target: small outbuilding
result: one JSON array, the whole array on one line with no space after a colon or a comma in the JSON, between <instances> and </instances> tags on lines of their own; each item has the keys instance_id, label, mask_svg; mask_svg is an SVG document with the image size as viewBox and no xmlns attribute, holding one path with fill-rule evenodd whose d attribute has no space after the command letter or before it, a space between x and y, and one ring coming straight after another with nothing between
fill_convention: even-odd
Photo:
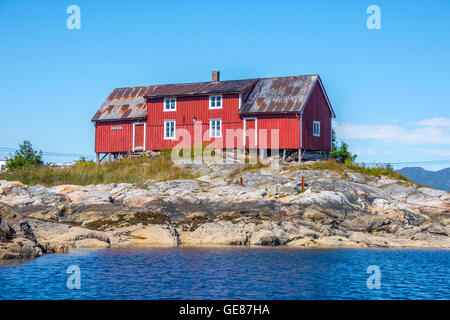
<instances>
[{"instance_id":1,"label":"small outbuilding","mask_svg":"<svg viewBox=\"0 0 450 320\"><path fill-rule=\"evenodd\" d=\"M6 170L6 164L7 160L4 159L0 159L0 171L2 171Z\"/></svg>"}]
</instances>

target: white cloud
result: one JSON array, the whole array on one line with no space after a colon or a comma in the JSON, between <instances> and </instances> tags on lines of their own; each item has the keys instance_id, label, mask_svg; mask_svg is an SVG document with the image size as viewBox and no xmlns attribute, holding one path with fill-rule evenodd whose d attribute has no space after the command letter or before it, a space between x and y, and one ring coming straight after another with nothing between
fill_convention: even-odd
<instances>
[{"instance_id":1,"label":"white cloud","mask_svg":"<svg viewBox=\"0 0 450 320\"><path fill-rule=\"evenodd\" d=\"M333 127L335 128L337 137L344 139L368 139L377 140L391 144L395 143L409 145L434 144L450 144L450 126L428 126L424 124L418 127L410 129L396 124L378 125L369 125L334 122ZM439 118L441 124L446 122L449 119ZM419 122L422 123L429 123L430 119Z\"/></svg>"},{"instance_id":2,"label":"white cloud","mask_svg":"<svg viewBox=\"0 0 450 320\"><path fill-rule=\"evenodd\" d=\"M417 151L423 154L431 155L435 155L439 156L448 157L450 156L450 148L448 149L415 149L415 151Z\"/></svg>"},{"instance_id":3,"label":"white cloud","mask_svg":"<svg viewBox=\"0 0 450 320\"><path fill-rule=\"evenodd\" d=\"M375 148L366 148L362 147L364 148L359 148L351 149L352 153L359 155L375 155L377 153Z\"/></svg>"},{"instance_id":4,"label":"white cloud","mask_svg":"<svg viewBox=\"0 0 450 320\"><path fill-rule=\"evenodd\" d=\"M446 127L450 127L450 118L438 117L440 118L425 119L421 121L412 123L414 124L422 126L437 126L442 127L440 126Z\"/></svg>"}]
</instances>

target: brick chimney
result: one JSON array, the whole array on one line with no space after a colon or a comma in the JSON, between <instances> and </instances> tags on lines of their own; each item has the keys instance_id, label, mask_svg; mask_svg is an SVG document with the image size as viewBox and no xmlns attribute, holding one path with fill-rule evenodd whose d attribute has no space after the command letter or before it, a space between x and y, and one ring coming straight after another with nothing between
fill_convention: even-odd
<instances>
[{"instance_id":1,"label":"brick chimney","mask_svg":"<svg viewBox=\"0 0 450 320\"><path fill-rule=\"evenodd\" d=\"M220 81L220 71L212 71L212 81Z\"/></svg>"}]
</instances>

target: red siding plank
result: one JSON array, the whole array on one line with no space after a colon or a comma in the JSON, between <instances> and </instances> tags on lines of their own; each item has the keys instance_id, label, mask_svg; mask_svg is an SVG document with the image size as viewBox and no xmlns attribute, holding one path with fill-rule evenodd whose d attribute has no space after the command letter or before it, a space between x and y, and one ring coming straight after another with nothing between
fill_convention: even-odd
<instances>
[{"instance_id":1,"label":"red siding plank","mask_svg":"<svg viewBox=\"0 0 450 320\"><path fill-rule=\"evenodd\" d=\"M320 86L317 82L311 94L302 116L302 131L303 149L330 151L331 149L331 113L328 104ZM313 136L313 121L320 121L320 137Z\"/></svg>"},{"instance_id":2,"label":"red siding plank","mask_svg":"<svg viewBox=\"0 0 450 320\"><path fill-rule=\"evenodd\" d=\"M132 151L133 123L129 121L115 121L113 122L107 122L97 123L95 129L95 152L98 153L123 152Z\"/></svg>"},{"instance_id":3,"label":"red siding plank","mask_svg":"<svg viewBox=\"0 0 450 320\"><path fill-rule=\"evenodd\" d=\"M163 111L163 98L150 99L147 105L147 119L148 133L146 141L146 149L151 150L159 150L165 148L171 148L181 142L181 139L173 140L164 140L164 120L176 120L176 130L185 129L190 133L192 140L194 139L194 125L193 118L196 117L196 124L202 123L201 127L203 140L208 143L225 138L227 130L231 129L242 128L242 122L238 114L239 104L239 94L224 94L222 99L223 103L222 109L209 109L209 96L178 97L176 104L176 111ZM209 119L222 119L222 138L210 138L207 132L209 129Z\"/></svg>"}]
</instances>

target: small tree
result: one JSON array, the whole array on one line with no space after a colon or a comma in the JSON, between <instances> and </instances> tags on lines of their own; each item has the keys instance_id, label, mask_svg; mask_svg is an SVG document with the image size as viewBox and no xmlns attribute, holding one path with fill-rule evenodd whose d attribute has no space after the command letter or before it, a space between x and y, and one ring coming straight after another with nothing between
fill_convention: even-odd
<instances>
[{"instance_id":1,"label":"small tree","mask_svg":"<svg viewBox=\"0 0 450 320\"><path fill-rule=\"evenodd\" d=\"M15 152L14 157L7 159L6 167L10 170L24 167L29 166L39 166L43 164L42 157L42 151L36 151L34 150L30 141L26 140L26 141L19 145L19 150Z\"/></svg>"},{"instance_id":2,"label":"small tree","mask_svg":"<svg viewBox=\"0 0 450 320\"><path fill-rule=\"evenodd\" d=\"M334 128L332 131L332 145L331 158L332 158L341 163L349 162L353 163L356 159L357 155L352 155L350 151L348 149L348 144L342 141L341 142L339 146L336 142L336 138Z\"/></svg>"}]
</instances>

